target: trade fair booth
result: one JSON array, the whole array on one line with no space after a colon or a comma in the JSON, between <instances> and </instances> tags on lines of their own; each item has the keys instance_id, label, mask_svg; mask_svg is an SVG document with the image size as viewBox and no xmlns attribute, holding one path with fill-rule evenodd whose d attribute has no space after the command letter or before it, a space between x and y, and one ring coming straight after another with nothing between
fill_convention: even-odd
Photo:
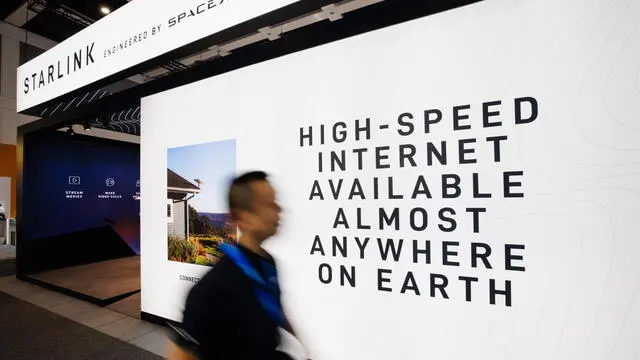
<instances>
[{"instance_id":1,"label":"trade fair booth","mask_svg":"<svg viewBox=\"0 0 640 360\"><path fill-rule=\"evenodd\" d=\"M314 359L578 359L634 359L640 357L637 334L640 329L639 213L640 209L640 83L640 3L617 0L582 2L485 0L424 8L411 1L327 2L280 0L255 2L241 1L170 1L154 15L147 15L155 0L137 0L18 69L26 87L18 95L22 111L39 111L54 99L82 94L89 87L133 74L134 67L157 65L161 57L181 57L205 44L216 56L194 67L128 93L141 95L139 235L141 313L145 320L180 322L187 291L218 261L217 244L237 240L224 200L229 180L236 174L255 169L269 172L284 210L280 233L267 246L278 262L285 306ZM86 69L38 89L27 77L50 65L75 49L84 49ZM26 171L30 151L37 151L24 135L18 238L34 230L42 217L29 210L30 195L25 190L34 175ZM122 49L102 30L137 17L138 36ZM83 115L115 110L119 94L99 108L84 111ZM25 251L18 241L18 267L38 261ZM54 118L40 120L49 127L62 122Z\"/></svg>"},{"instance_id":2,"label":"trade fair booth","mask_svg":"<svg viewBox=\"0 0 640 360\"><path fill-rule=\"evenodd\" d=\"M140 155L139 144L113 140L87 135L91 130L88 126L85 134L76 133L72 126L64 131L46 130L23 132L22 143L23 149L21 167L22 174L21 223L20 240L18 244L18 277L37 284L46 286L103 306L109 306L140 291L139 273L140 269L140 223L139 219Z\"/></svg>"}]
</instances>

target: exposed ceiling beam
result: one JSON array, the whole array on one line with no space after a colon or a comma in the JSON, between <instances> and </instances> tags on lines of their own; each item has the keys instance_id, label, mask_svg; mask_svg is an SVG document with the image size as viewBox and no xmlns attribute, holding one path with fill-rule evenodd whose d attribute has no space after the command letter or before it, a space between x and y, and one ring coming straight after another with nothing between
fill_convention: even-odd
<instances>
[{"instance_id":1,"label":"exposed ceiling beam","mask_svg":"<svg viewBox=\"0 0 640 360\"><path fill-rule=\"evenodd\" d=\"M322 21L336 21L342 19L343 15L349 12L384 1L385 0L345 0L324 7L313 12L283 23L260 29L256 32L239 38L223 44L216 45L196 54L178 60L186 66L190 66L199 62L209 61L216 58L229 55L231 51L262 41L267 40L272 41L276 40L286 33ZM148 78L155 78L162 77L170 72L165 68L158 68L145 73Z\"/></svg>"},{"instance_id":2,"label":"exposed ceiling beam","mask_svg":"<svg viewBox=\"0 0 640 360\"><path fill-rule=\"evenodd\" d=\"M22 5L6 18L5 21L11 24L16 26L21 27L38 14L38 13L28 10L28 1L24 1Z\"/></svg>"},{"instance_id":3,"label":"exposed ceiling beam","mask_svg":"<svg viewBox=\"0 0 640 360\"><path fill-rule=\"evenodd\" d=\"M50 49L56 45L57 43L54 41L44 37L28 31L9 23L0 20L0 34L7 37L18 41L25 42L32 46L37 47L41 49L46 50Z\"/></svg>"}]
</instances>

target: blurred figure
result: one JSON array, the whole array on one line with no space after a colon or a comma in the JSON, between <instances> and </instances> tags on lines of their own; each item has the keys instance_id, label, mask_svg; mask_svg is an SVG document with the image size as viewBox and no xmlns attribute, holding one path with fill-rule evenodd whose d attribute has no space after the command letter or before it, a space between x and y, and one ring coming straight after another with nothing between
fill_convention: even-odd
<instances>
[{"instance_id":1,"label":"blurred figure","mask_svg":"<svg viewBox=\"0 0 640 360\"><path fill-rule=\"evenodd\" d=\"M264 241L276 234L279 226L281 207L277 204L275 191L264 172L255 171L244 174L233 181L229 190L229 208L232 219L242 233L237 244L225 244L221 246L223 257L192 289L187 298L182 326L174 329L174 347L171 359L252 360L304 359L303 351L282 309L276 266L274 260L261 246Z\"/></svg>"}]
</instances>

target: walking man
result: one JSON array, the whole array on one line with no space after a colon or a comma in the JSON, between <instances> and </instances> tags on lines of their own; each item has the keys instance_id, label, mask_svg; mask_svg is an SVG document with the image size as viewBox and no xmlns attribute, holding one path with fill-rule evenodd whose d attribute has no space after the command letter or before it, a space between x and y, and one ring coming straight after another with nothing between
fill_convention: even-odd
<instances>
[{"instance_id":1,"label":"walking man","mask_svg":"<svg viewBox=\"0 0 640 360\"><path fill-rule=\"evenodd\" d=\"M237 244L226 244L221 247L224 256L192 289L187 298L182 326L174 329L174 340L175 346L172 359L251 360L287 360L299 357L295 350L284 349L282 345L293 338L294 333L282 309L276 266L274 260L262 247L263 242L276 234L279 226L281 209L276 200L276 194L265 173L257 171L238 176L232 183L228 195L229 208L232 219L242 233Z\"/></svg>"}]
</instances>

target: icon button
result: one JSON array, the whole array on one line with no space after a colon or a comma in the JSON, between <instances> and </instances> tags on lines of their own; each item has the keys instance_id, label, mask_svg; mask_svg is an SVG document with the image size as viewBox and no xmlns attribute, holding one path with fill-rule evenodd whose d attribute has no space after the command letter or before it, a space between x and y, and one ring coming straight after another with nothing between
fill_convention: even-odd
<instances>
[{"instance_id":1,"label":"icon button","mask_svg":"<svg viewBox=\"0 0 640 360\"><path fill-rule=\"evenodd\" d=\"M106 181L106 186L109 187L113 187L115 184L115 180L112 178L107 178Z\"/></svg>"},{"instance_id":2,"label":"icon button","mask_svg":"<svg viewBox=\"0 0 640 360\"><path fill-rule=\"evenodd\" d=\"M81 183L81 177L79 176L69 176L68 181L69 185L80 185Z\"/></svg>"}]
</instances>

